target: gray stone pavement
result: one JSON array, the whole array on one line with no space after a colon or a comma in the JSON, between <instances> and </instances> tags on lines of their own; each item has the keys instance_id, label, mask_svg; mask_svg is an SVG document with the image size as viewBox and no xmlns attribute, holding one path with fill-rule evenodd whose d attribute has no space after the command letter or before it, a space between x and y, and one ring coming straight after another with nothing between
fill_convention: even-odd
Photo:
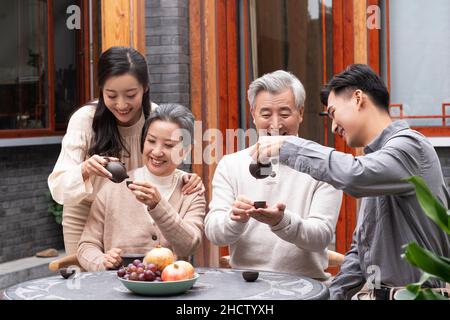
<instances>
[{"instance_id":1,"label":"gray stone pavement","mask_svg":"<svg viewBox=\"0 0 450 320\"><path fill-rule=\"evenodd\" d=\"M35 257L35 256L11 261L0 264L0 292L4 289L11 286L24 281L35 279L52 275L54 273L48 269L48 265L51 261L64 256L65 254L64 250L60 250L58 257L45 258Z\"/></svg>"}]
</instances>

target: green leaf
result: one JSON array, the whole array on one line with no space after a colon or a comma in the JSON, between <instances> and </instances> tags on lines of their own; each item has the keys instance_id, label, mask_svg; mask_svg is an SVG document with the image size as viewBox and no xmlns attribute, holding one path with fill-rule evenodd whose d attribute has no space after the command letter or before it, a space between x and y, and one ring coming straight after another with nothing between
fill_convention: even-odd
<instances>
[{"instance_id":1,"label":"green leaf","mask_svg":"<svg viewBox=\"0 0 450 320\"><path fill-rule=\"evenodd\" d=\"M408 178L404 180L414 184L416 190L416 194L420 205L428 217L436 223L448 234L450 234L450 216L447 212L447 210L441 203L432 193L428 187L426 183L422 178L417 176L413 176Z\"/></svg>"},{"instance_id":2,"label":"green leaf","mask_svg":"<svg viewBox=\"0 0 450 320\"><path fill-rule=\"evenodd\" d=\"M53 200L53 199L49 190L48 192L47 190L46 195L49 202L47 209L48 213L52 214L54 217L55 221L57 224L61 224L62 220L63 209L63 205L61 205Z\"/></svg>"},{"instance_id":3,"label":"green leaf","mask_svg":"<svg viewBox=\"0 0 450 320\"><path fill-rule=\"evenodd\" d=\"M433 276L429 274L425 272L424 272L421 277L419 281L420 282L413 283L406 286L406 289L411 292L415 294L418 294L419 290L420 290L422 285L430 278Z\"/></svg>"},{"instance_id":4,"label":"green leaf","mask_svg":"<svg viewBox=\"0 0 450 320\"><path fill-rule=\"evenodd\" d=\"M416 295L418 294L421 288L421 285L416 283L414 284L410 284L406 286L406 289L413 294Z\"/></svg>"},{"instance_id":5,"label":"green leaf","mask_svg":"<svg viewBox=\"0 0 450 320\"><path fill-rule=\"evenodd\" d=\"M417 267L421 269L427 273L437 277L441 279L446 282L450 282L450 264L447 260L442 258L427 250L422 248L416 243L409 243L406 248L404 256L412 265Z\"/></svg>"},{"instance_id":6,"label":"green leaf","mask_svg":"<svg viewBox=\"0 0 450 320\"><path fill-rule=\"evenodd\" d=\"M416 294L415 300L448 300L446 297L436 292L435 292L429 288L425 288L427 289L421 289L417 295Z\"/></svg>"}]
</instances>

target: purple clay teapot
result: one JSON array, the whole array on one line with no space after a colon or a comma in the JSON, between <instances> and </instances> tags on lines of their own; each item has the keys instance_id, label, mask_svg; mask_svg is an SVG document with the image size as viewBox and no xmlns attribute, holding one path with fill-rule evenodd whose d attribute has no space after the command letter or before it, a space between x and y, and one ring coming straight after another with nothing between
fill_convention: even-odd
<instances>
[{"instance_id":1,"label":"purple clay teapot","mask_svg":"<svg viewBox=\"0 0 450 320\"><path fill-rule=\"evenodd\" d=\"M129 177L126 172L126 169L124 163L117 161L109 161L105 167L112 175L112 179L111 177L110 180L116 183L120 183Z\"/></svg>"},{"instance_id":2,"label":"purple clay teapot","mask_svg":"<svg viewBox=\"0 0 450 320\"><path fill-rule=\"evenodd\" d=\"M265 164L258 162L256 163L251 163L249 166L249 170L251 175L257 179L263 179L272 176L272 178L275 174L272 169L272 165L271 162Z\"/></svg>"}]
</instances>

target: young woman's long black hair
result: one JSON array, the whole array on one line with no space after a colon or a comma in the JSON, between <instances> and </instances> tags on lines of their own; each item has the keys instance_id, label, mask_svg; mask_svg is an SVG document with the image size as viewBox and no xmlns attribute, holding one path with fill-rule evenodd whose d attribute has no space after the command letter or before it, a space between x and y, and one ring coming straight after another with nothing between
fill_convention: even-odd
<instances>
[{"instance_id":1,"label":"young woman's long black hair","mask_svg":"<svg viewBox=\"0 0 450 320\"><path fill-rule=\"evenodd\" d=\"M94 117L92 126L94 133L94 143L88 152L90 156L96 154L106 156L120 157L121 152L124 151L124 156L130 156L130 153L125 146L119 133L115 117L111 111L105 106L103 95L103 87L108 78L121 75L128 74L134 75L144 89L142 104L144 116L147 120L151 110L151 104L149 92L149 82L148 69L146 60L139 52L132 48L120 46L115 46L110 48L100 56L98 64L98 84L100 93Z\"/></svg>"}]
</instances>

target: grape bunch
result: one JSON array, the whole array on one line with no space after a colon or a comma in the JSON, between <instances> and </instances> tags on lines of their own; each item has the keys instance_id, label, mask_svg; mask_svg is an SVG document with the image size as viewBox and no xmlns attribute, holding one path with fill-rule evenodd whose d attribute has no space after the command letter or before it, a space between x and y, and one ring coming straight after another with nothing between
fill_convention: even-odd
<instances>
[{"instance_id":1,"label":"grape bunch","mask_svg":"<svg viewBox=\"0 0 450 320\"><path fill-rule=\"evenodd\" d=\"M138 258L131 263L127 266L122 266L117 272L117 276L126 280L137 281L161 281L161 271L156 268L158 267L154 264L149 264L145 265Z\"/></svg>"}]
</instances>

